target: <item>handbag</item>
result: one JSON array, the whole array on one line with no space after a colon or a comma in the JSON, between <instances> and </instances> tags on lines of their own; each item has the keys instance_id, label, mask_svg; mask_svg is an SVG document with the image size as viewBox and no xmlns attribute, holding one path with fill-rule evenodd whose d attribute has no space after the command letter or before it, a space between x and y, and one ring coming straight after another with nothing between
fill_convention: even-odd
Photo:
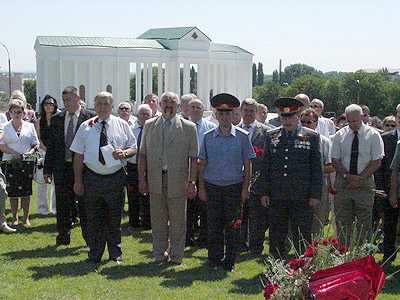
<instances>
[{"instance_id":1,"label":"handbag","mask_svg":"<svg viewBox=\"0 0 400 300\"><path fill-rule=\"evenodd\" d=\"M44 167L45 152L44 150L39 148L37 153L37 157L35 162L33 174L33 178L38 184L42 184L46 183L44 179L43 173Z\"/></svg>"}]
</instances>

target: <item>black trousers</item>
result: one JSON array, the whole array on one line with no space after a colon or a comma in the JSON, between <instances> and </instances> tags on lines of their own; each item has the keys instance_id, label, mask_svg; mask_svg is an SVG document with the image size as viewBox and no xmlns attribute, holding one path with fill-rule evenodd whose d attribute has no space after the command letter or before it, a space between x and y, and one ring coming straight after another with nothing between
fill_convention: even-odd
<instances>
[{"instance_id":1,"label":"black trousers","mask_svg":"<svg viewBox=\"0 0 400 300\"><path fill-rule=\"evenodd\" d=\"M121 248L121 213L124 202L124 188L126 181L125 172L122 170L110 175L98 175L85 166L83 177L85 203L87 214L87 241L90 249L89 254L89 259L96 261L100 261L104 252L107 243L110 260L115 260L121 258L122 253Z\"/></svg>"},{"instance_id":2,"label":"black trousers","mask_svg":"<svg viewBox=\"0 0 400 300\"><path fill-rule=\"evenodd\" d=\"M241 182L233 185L225 186L219 186L206 182L205 181L205 186L208 197L207 206L208 228L208 257L209 261L216 264L220 264L223 259L226 265L233 265L237 256L239 239L240 237L240 228L234 228L233 224L240 218L241 196L242 186Z\"/></svg>"},{"instance_id":3,"label":"black trousers","mask_svg":"<svg viewBox=\"0 0 400 300\"><path fill-rule=\"evenodd\" d=\"M73 220L77 217L79 210L79 215L83 238L86 240L86 216L85 212L84 199L76 195L73 190L74 182L73 162L62 161L53 175L55 184L56 200L56 206L57 212L56 216L57 220L57 228L58 234L56 240L58 244L70 244L70 234Z\"/></svg>"},{"instance_id":4,"label":"black trousers","mask_svg":"<svg viewBox=\"0 0 400 300\"><path fill-rule=\"evenodd\" d=\"M383 244L384 250L384 257L389 258L396 250L395 246L397 234L397 226L400 214L399 213L399 208L393 208L388 201L385 202L384 219L384 240ZM395 259L396 255L391 258Z\"/></svg>"},{"instance_id":5,"label":"black trousers","mask_svg":"<svg viewBox=\"0 0 400 300\"><path fill-rule=\"evenodd\" d=\"M260 195L251 194L249 201L249 250L253 253L257 254L261 254L264 248L264 244L265 234L268 227L268 208L261 205Z\"/></svg>"},{"instance_id":6,"label":"black trousers","mask_svg":"<svg viewBox=\"0 0 400 300\"><path fill-rule=\"evenodd\" d=\"M146 196L140 193L138 187L138 169L136 164L128 163L127 166L128 173L127 182L127 193L129 209L129 225L132 227L136 227L140 225L140 210L142 207L143 215L142 226L151 226L150 215L150 203L148 194Z\"/></svg>"},{"instance_id":7,"label":"black trousers","mask_svg":"<svg viewBox=\"0 0 400 300\"><path fill-rule=\"evenodd\" d=\"M308 205L308 199L298 199L294 200L289 197L283 197L278 199L274 197L271 197L269 211L269 220L270 254L278 258L285 254L285 243L288 233L289 221L290 221L293 237L293 242L295 247L299 254L303 254L305 249L304 244L311 243L311 233L313 218L313 211L312 207Z\"/></svg>"}]
</instances>

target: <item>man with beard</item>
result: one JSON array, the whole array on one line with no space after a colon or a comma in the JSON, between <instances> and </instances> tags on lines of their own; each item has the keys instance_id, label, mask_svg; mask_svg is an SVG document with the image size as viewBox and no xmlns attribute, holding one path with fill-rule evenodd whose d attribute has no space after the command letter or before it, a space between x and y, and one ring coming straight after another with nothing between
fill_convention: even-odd
<instances>
[{"instance_id":1,"label":"man with beard","mask_svg":"<svg viewBox=\"0 0 400 300\"><path fill-rule=\"evenodd\" d=\"M186 203L187 197L192 198L196 196L197 192L196 185L198 149L198 142L195 124L176 115L179 106L177 94L171 92L167 92L162 95L160 104L162 115L146 121L143 131L140 149L138 170L139 174L139 191L143 194L150 194L150 208L153 242L153 252L156 264L167 262L169 257L171 263L181 266L184 252L186 233Z\"/></svg>"}]
</instances>

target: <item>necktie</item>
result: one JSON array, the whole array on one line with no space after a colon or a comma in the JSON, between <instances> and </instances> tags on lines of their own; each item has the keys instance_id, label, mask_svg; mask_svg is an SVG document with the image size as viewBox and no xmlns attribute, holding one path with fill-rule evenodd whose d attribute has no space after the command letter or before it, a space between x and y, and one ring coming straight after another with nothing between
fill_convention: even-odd
<instances>
[{"instance_id":1,"label":"necktie","mask_svg":"<svg viewBox=\"0 0 400 300\"><path fill-rule=\"evenodd\" d=\"M70 147L74 138L74 113L69 112L71 113L69 113L70 120L68 125L67 132L65 140L65 160L67 161L71 161L72 159L72 151L69 150Z\"/></svg>"},{"instance_id":2,"label":"necktie","mask_svg":"<svg viewBox=\"0 0 400 300\"><path fill-rule=\"evenodd\" d=\"M354 136L351 149L350 170L349 168L349 170L350 174L357 175L358 173L357 167L358 159L359 141L358 136L358 132L356 131L352 131L354 132Z\"/></svg>"},{"instance_id":3,"label":"necktie","mask_svg":"<svg viewBox=\"0 0 400 300\"><path fill-rule=\"evenodd\" d=\"M105 161L101 150L100 148L107 145L108 144L107 140L106 129L105 124L106 126L106 121L101 121L102 125L100 137L99 150L99 161L104 165L105 165Z\"/></svg>"},{"instance_id":4,"label":"necktie","mask_svg":"<svg viewBox=\"0 0 400 300\"><path fill-rule=\"evenodd\" d=\"M139 134L137 140L137 150L136 159L136 163L138 163L139 156L140 146L142 134L143 127L141 126L139 126L139 131L140 129Z\"/></svg>"},{"instance_id":5,"label":"necktie","mask_svg":"<svg viewBox=\"0 0 400 300\"><path fill-rule=\"evenodd\" d=\"M171 122L170 120L166 120L164 123L163 132L163 150L162 161L162 165L164 170L167 170L168 166L167 158L167 154L166 150L167 146L167 142L169 138L170 132L170 128Z\"/></svg>"},{"instance_id":6,"label":"necktie","mask_svg":"<svg viewBox=\"0 0 400 300\"><path fill-rule=\"evenodd\" d=\"M293 132L291 131L287 131L287 137L288 141L291 141L293 137Z\"/></svg>"}]
</instances>

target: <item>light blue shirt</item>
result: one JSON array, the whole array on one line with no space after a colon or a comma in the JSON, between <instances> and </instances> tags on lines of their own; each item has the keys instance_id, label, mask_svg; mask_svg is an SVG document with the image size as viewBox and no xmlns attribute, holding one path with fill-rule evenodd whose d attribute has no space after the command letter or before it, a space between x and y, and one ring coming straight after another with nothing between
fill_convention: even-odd
<instances>
[{"instance_id":1,"label":"light blue shirt","mask_svg":"<svg viewBox=\"0 0 400 300\"><path fill-rule=\"evenodd\" d=\"M214 123L204 118L202 118L196 122L192 121L190 117L189 119L190 121L196 124L197 131L198 137L199 145L201 145L204 137L204 134L210 130L211 130L217 127L218 126Z\"/></svg>"},{"instance_id":2,"label":"light blue shirt","mask_svg":"<svg viewBox=\"0 0 400 300\"><path fill-rule=\"evenodd\" d=\"M242 129L235 126L231 125L231 130L229 134L223 135L218 127L205 133L200 151L199 158L207 161L204 176L204 180L212 184L220 186L226 186L236 184L243 181L243 165L246 160L256 157L255 153L252 146L247 133Z\"/></svg>"}]
</instances>

